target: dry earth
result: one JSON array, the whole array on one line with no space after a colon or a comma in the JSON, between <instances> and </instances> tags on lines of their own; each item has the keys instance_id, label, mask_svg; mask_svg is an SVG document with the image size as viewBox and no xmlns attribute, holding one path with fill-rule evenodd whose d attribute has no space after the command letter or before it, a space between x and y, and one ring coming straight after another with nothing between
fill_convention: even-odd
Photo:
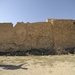
<instances>
[{"instance_id":1,"label":"dry earth","mask_svg":"<svg viewBox=\"0 0 75 75\"><path fill-rule=\"evenodd\" d=\"M75 55L58 55L60 56L56 55L54 56L6 56L8 57L4 56L0 56L0 75L75 75Z\"/></svg>"}]
</instances>

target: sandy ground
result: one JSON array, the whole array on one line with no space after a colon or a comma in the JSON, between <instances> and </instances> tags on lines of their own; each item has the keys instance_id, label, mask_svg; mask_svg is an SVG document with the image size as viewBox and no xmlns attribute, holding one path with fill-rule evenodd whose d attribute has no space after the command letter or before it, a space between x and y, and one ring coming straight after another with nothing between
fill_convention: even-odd
<instances>
[{"instance_id":1,"label":"sandy ground","mask_svg":"<svg viewBox=\"0 0 75 75\"><path fill-rule=\"evenodd\" d=\"M6 56L8 57L4 56L0 56L0 75L75 75L75 55L61 55L59 56L27 56L29 57L25 56L26 57L22 56L24 57L20 56Z\"/></svg>"}]
</instances>

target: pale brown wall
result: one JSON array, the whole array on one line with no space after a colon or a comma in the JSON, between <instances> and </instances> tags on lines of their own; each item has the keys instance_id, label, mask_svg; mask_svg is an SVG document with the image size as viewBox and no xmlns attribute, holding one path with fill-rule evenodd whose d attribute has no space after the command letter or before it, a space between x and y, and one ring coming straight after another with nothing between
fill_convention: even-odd
<instances>
[{"instance_id":1,"label":"pale brown wall","mask_svg":"<svg viewBox=\"0 0 75 75\"><path fill-rule=\"evenodd\" d=\"M45 48L45 49L49 48L47 49L52 48L53 44L53 39L51 27L51 23L41 22L39 23L28 23L21 25L23 24L19 23L15 26L15 35L16 33L15 38L15 43L18 45L22 46L23 49L26 49L39 48L37 49L41 48Z\"/></svg>"},{"instance_id":2,"label":"pale brown wall","mask_svg":"<svg viewBox=\"0 0 75 75\"><path fill-rule=\"evenodd\" d=\"M33 48L34 50L34 48L38 49L42 48L47 49L51 49L55 48L55 49L60 47L65 48L71 47L75 47L75 25L73 24L74 20L63 20L51 19L49 20L47 21L49 22L44 22L28 23L18 22L14 28L12 24L13 23L0 23L0 51L9 51L24 50L28 50Z\"/></svg>"},{"instance_id":3,"label":"pale brown wall","mask_svg":"<svg viewBox=\"0 0 75 75\"><path fill-rule=\"evenodd\" d=\"M72 22L75 22L75 20L67 20L59 19L55 19L53 20L49 19L48 22L51 22L53 24L53 28L54 40L55 48L64 48L75 47L75 24Z\"/></svg>"},{"instance_id":4,"label":"pale brown wall","mask_svg":"<svg viewBox=\"0 0 75 75\"><path fill-rule=\"evenodd\" d=\"M0 24L0 51L9 51L24 50L28 50L33 48L34 49L35 48L40 49L38 48L51 49L53 48L53 39L52 32L51 23L42 22L32 23L22 23L18 22L14 28L10 22L9 26L8 23L4 24Z\"/></svg>"},{"instance_id":5,"label":"pale brown wall","mask_svg":"<svg viewBox=\"0 0 75 75\"><path fill-rule=\"evenodd\" d=\"M13 40L12 41L14 31L13 30L13 24L11 23L0 23L0 51L3 51L9 49L9 45L11 44Z\"/></svg>"}]
</instances>

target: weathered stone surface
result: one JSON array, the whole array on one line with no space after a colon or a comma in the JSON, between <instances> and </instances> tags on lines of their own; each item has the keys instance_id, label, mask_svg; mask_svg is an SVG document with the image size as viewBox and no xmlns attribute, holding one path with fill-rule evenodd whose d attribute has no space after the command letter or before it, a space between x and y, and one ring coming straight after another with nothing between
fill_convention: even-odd
<instances>
[{"instance_id":1,"label":"weathered stone surface","mask_svg":"<svg viewBox=\"0 0 75 75\"><path fill-rule=\"evenodd\" d=\"M17 51L18 49L19 51L22 50L20 51L24 50L39 49L56 49L61 48L63 49L68 48L75 47L75 22L74 24L75 20L69 20L53 19L48 19L48 21L47 22L43 22L29 23L18 22L14 28L12 23L0 23L0 51L4 52L8 51L7 52Z\"/></svg>"},{"instance_id":2,"label":"weathered stone surface","mask_svg":"<svg viewBox=\"0 0 75 75\"><path fill-rule=\"evenodd\" d=\"M53 32L54 38L55 48L59 47L66 48L71 47L75 47L75 24L73 24L74 20L54 20L53 23Z\"/></svg>"}]
</instances>

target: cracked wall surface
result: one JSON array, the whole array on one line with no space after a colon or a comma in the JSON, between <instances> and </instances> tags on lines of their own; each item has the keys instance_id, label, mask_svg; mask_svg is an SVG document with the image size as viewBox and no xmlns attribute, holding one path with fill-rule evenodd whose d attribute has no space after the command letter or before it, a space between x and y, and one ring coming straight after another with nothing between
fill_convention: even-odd
<instances>
[{"instance_id":1,"label":"cracked wall surface","mask_svg":"<svg viewBox=\"0 0 75 75\"><path fill-rule=\"evenodd\" d=\"M54 19L48 19L48 21L46 22L39 22L31 23L27 22L29 23L18 22L14 28L12 23L0 23L0 51L5 52L17 51L18 50L20 51L34 49L42 49L40 48L47 49L55 49L60 47L63 48L75 47L75 23L74 25L75 20L70 20Z\"/></svg>"}]
</instances>

